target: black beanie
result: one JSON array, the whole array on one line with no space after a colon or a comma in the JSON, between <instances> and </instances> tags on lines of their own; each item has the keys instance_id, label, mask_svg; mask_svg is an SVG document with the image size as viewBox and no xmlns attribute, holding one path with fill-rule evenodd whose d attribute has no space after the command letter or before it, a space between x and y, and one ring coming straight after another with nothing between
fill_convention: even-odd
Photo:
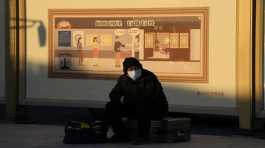
<instances>
[{"instance_id":1,"label":"black beanie","mask_svg":"<svg viewBox=\"0 0 265 148\"><path fill-rule=\"evenodd\" d=\"M128 57L124 59L126 60L123 61L123 70L124 74L127 74L127 71L130 66L134 66L138 67L142 69L142 65L141 64L136 58L132 57Z\"/></svg>"}]
</instances>

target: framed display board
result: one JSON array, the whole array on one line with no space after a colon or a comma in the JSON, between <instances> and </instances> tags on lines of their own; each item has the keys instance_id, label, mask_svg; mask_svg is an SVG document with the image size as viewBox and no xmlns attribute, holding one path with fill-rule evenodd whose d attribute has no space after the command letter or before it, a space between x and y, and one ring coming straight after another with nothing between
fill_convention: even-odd
<instances>
[{"instance_id":1,"label":"framed display board","mask_svg":"<svg viewBox=\"0 0 265 148\"><path fill-rule=\"evenodd\" d=\"M144 68L148 69L156 73L159 79L169 81L208 82L208 8L173 9L100 9L86 10L82 9L78 10L68 9L51 9L48 11L49 15L49 77L66 78L77 78L114 79L122 73L122 63L125 57L134 57L140 60Z\"/></svg>"}]
</instances>

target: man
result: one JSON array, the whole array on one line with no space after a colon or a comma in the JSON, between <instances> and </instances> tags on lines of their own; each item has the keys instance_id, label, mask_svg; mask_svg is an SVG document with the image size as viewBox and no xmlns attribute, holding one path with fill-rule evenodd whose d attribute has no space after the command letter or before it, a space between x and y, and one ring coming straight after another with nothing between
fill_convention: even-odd
<instances>
[{"instance_id":1,"label":"man","mask_svg":"<svg viewBox=\"0 0 265 148\"><path fill-rule=\"evenodd\" d=\"M115 56L115 67L120 67L121 52L121 47L125 47L125 45L120 42L119 37L120 36L115 36L114 48Z\"/></svg>"},{"instance_id":2,"label":"man","mask_svg":"<svg viewBox=\"0 0 265 148\"><path fill-rule=\"evenodd\" d=\"M82 41L82 36L79 34L78 33L75 37L77 44L76 46L79 51L79 65L83 65L83 57L84 59L82 45L81 39Z\"/></svg>"},{"instance_id":3,"label":"man","mask_svg":"<svg viewBox=\"0 0 265 148\"><path fill-rule=\"evenodd\" d=\"M120 118L126 116L137 120L137 137L135 143L136 144L148 141L149 136L150 124L151 119L161 119L167 114L168 108L168 103L162 87L159 81L155 75L151 72L143 68L139 61L136 58L131 57L124 59L123 66L123 70L124 74L119 77L117 83L111 91L109 95L111 101L106 105L105 114L108 122L112 127L114 132L114 136L110 140L116 142L126 140L128 134Z\"/></svg>"},{"instance_id":4,"label":"man","mask_svg":"<svg viewBox=\"0 0 265 148\"><path fill-rule=\"evenodd\" d=\"M94 60L93 66L98 66L98 62L100 51L100 41L98 37L99 36L95 36L94 38L93 36L92 44L93 42L92 46L93 50L92 48L92 54L93 62Z\"/></svg>"},{"instance_id":5,"label":"man","mask_svg":"<svg viewBox=\"0 0 265 148\"><path fill-rule=\"evenodd\" d=\"M140 45L140 35L139 34L135 36L134 41L134 53L133 54L135 58L139 59L139 55Z\"/></svg>"}]
</instances>

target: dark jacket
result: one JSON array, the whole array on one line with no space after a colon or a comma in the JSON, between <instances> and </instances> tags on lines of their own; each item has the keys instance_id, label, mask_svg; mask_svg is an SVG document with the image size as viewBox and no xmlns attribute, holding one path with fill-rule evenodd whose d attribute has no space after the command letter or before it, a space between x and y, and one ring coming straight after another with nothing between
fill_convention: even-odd
<instances>
[{"instance_id":1,"label":"dark jacket","mask_svg":"<svg viewBox=\"0 0 265 148\"><path fill-rule=\"evenodd\" d=\"M140 103L146 105L147 109L150 108L157 109L162 112L166 113L168 110L168 103L162 87L159 81L155 75L151 72L147 70L143 69L142 70L142 74L140 78L134 81L126 75L126 73L120 76L117 82L117 83L111 91L109 95L111 101L116 102L120 102L122 96L123 98L124 96L123 100L124 104L136 104Z\"/></svg>"}]
</instances>

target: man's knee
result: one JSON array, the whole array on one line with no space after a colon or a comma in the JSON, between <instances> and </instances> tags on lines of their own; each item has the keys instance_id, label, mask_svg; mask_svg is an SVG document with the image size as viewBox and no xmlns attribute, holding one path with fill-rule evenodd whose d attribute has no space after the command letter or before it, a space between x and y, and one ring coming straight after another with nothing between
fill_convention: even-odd
<instances>
[{"instance_id":1,"label":"man's knee","mask_svg":"<svg viewBox=\"0 0 265 148\"><path fill-rule=\"evenodd\" d=\"M108 116L112 116L113 115L117 116L117 115L121 114L122 111L121 106L119 103L113 102L108 102L105 107L105 114Z\"/></svg>"}]
</instances>

